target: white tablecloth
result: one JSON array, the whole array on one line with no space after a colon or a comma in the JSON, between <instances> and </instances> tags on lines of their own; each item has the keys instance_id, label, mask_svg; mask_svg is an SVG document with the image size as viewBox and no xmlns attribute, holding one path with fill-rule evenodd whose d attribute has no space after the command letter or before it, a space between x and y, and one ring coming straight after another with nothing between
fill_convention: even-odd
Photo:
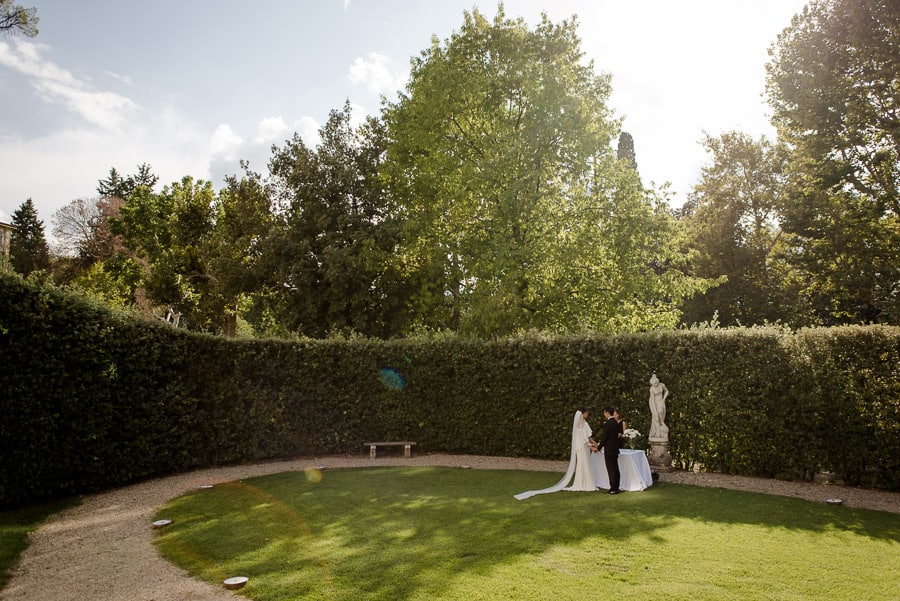
<instances>
[{"instance_id":1,"label":"white tablecloth","mask_svg":"<svg viewBox=\"0 0 900 601\"><path fill-rule=\"evenodd\" d=\"M629 491L642 491L652 485L652 475L645 451L641 450L621 449L618 460L621 477L620 490ZM609 479L603 453L591 453L591 464L594 477L597 486L604 489L609 489Z\"/></svg>"}]
</instances>

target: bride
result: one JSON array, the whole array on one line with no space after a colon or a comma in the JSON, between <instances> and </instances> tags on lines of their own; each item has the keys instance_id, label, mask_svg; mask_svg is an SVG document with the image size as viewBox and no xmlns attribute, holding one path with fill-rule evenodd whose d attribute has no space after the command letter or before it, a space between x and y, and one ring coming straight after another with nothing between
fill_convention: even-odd
<instances>
[{"instance_id":1,"label":"bride","mask_svg":"<svg viewBox=\"0 0 900 601\"><path fill-rule=\"evenodd\" d=\"M516 500L522 500L538 494L557 492L561 490L574 491L596 491L597 487L591 467L591 452L596 449L596 444L592 437L592 431L587 421L589 413L587 409L581 408L575 413L572 431L572 439L569 464L566 473L558 483L548 488L525 492L515 495ZM572 480L572 486L566 486Z\"/></svg>"}]
</instances>

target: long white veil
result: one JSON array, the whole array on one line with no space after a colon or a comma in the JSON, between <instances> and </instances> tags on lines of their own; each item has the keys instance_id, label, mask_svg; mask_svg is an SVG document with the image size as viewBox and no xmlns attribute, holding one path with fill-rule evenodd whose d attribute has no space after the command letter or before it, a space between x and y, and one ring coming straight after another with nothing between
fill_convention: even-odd
<instances>
[{"instance_id":1,"label":"long white veil","mask_svg":"<svg viewBox=\"0 0 900 601\"><path fill-rule=\"evenodd\" d=\"M573 423L570 459L567 470L561 480L554 485L550 487L538 490L527 491L514 495L514 499L523 500L539 494L543 494L557 492L563 490L573 478L576 464L576 447L579 443L577 439L576 434L584 420L582 413L579 409L575 414Z\"/></svg>"}]
</instances>

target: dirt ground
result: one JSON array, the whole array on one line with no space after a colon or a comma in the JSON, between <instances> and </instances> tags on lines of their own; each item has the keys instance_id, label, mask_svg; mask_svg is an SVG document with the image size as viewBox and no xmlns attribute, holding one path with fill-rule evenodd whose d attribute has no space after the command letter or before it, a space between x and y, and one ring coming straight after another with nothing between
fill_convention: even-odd
<instances>
[{"instance_id":1,"label":"dirt ground","mask_svg":"<svg viewBox=\"0 0 900 601\"><path fill-rule=\"evenodd\" d=\"M392 456L370 459L366 456L350 457L323 457L203 470L150 481L100 494L86 496L81 504L53 516L32 535L30 544L7 587L0 594L0 601L62 601L96 599L107 601L234 601L238 597L232 591L192 579L183 571L161 558L153 545L152 519L155 510L170 499L202 486L279 472L302 470L309 467L335 468L401 465L429 465L478 469L515 469L564 473L567 462L528 459L434 454L407 458ZM734 476L673 471L660 474L660 481L705 486L729 488L801 498L817 502L839 497L845 506L900 513L900 494L825 484L799 483Z\"/></svg>"}]
</instances>

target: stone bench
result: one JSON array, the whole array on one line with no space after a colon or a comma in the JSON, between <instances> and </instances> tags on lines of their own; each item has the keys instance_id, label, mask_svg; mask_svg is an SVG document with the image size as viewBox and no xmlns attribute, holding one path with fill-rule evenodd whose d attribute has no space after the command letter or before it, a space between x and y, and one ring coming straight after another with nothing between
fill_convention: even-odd
<instances>
[{"instance_id":1,"label":"stone bench","mask_svg":"<svg viewBox=\"0 0 900 601\"><path fill-rule=\"evenodd\" d=\"M376 456L376 447L400 446L404 446L404 456L408 458L411 456L411 447L415 445L415 442L403 441L392 441L390 442L365 442L364 445L369 447L369 452L370 458L374 459Z\"/></svg>"}]
</instances>

